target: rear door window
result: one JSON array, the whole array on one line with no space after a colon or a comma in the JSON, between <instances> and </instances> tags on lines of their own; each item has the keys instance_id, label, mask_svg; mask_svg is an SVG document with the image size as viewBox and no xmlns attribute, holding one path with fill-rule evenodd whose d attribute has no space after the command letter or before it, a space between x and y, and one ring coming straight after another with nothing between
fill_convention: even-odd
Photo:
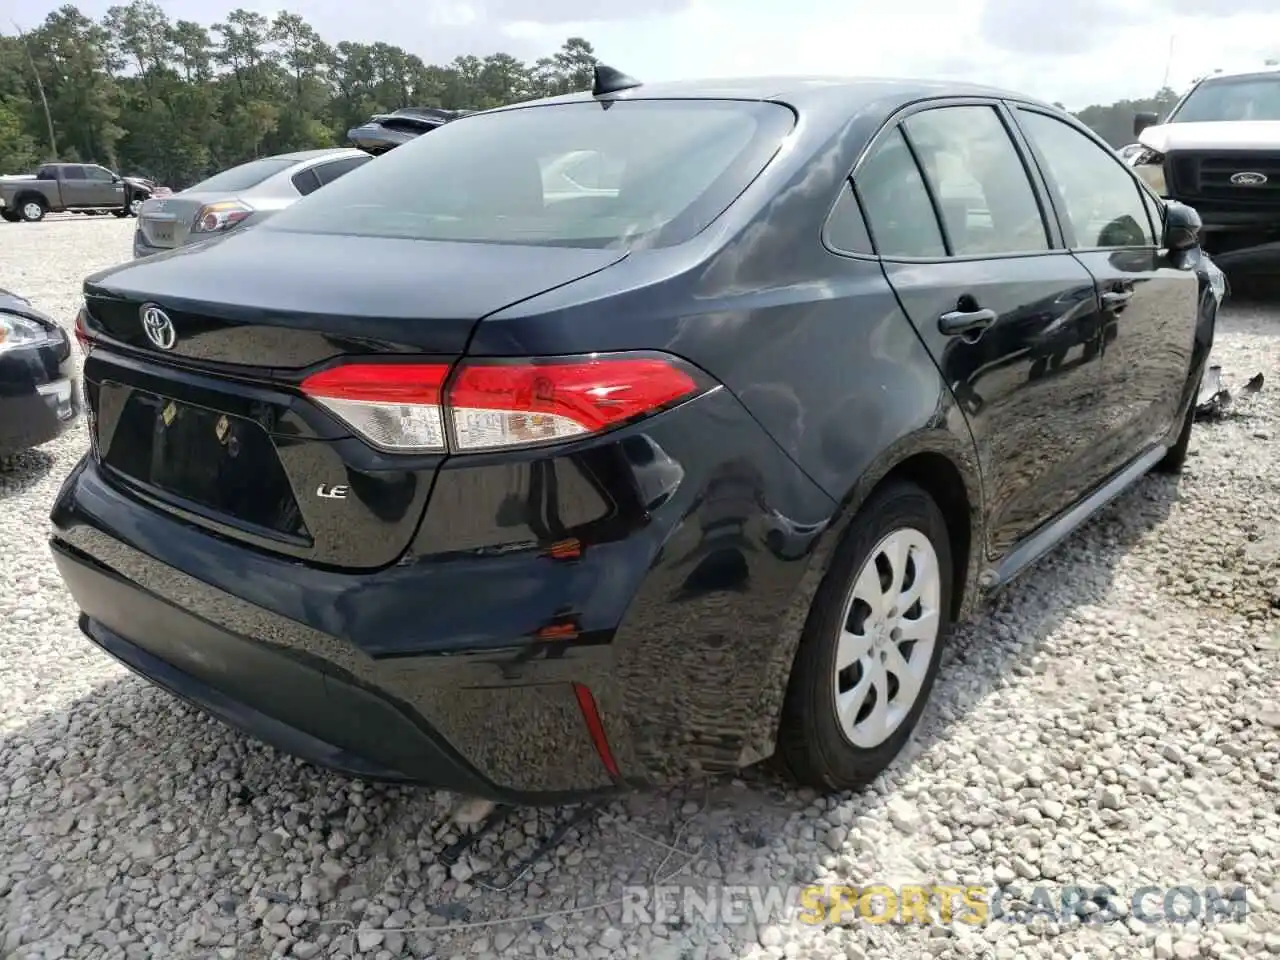
<instances>
[{"instance_id":1,"label":"rear door window","mask_svg":"<svg viewBox=\"0 0 1280 960\"><path fill-rule=\"evenodd\" d=\"M959 105L926 110L909 117L903 124L936 198L954 256L985 256L1046 251L1050 245L1045 222L1024 165L995 107L984 105Z\"/></svg>"},{"instance_id":2,"label":"rear door window","mask_svg":"<svg viewBox=\"0 0 1280 960\"><path fill-rule=\"evenodd\" d=\"M318 189L322 185L315 170L309 168L299 172L291 177L291 182L301 195L306 196Z\"/></svg>"},{"instance_id":3,"label":"rear door window","mask_svg":"<svg viewBox=\"0 0 1280 960\"><path fill-rule=\"evenodd\" d=\"M328 184L372 159L371 156L354 156L319 164L312 168L321 186Z\"/></svg>"},{"instance_id":4,"label":"rear door window","mask_svg":"<svg viewBox=\"0 0 1280 960\"><path fill-rule=\"evenodd\" d=\"M942 233L921 172L899 128L895 127L880 139L854 174L854 183L866 214L876 251L883 257L940 258L947 255Z\"/></svg>"},{"instance_id":5,"label":"rear door window","mask_svg":"<svg viewBox=\"0 0 1280 960\"><path fill-rule=\"evenodd\" d=\"M321 199L300 201L262 225L273 230L513 244L632 248L678 244L697 234L725 210L777 152L796 119L790 109L775 103L723 100L617 100L605 108L594 102L563 103L475 114L452 121L332 183Z\"/></svg>"}]
</instances>

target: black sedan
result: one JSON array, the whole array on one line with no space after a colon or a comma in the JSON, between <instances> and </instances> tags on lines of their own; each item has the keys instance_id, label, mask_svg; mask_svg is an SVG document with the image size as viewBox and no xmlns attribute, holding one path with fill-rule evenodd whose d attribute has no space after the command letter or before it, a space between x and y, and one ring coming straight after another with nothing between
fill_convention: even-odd
<instances>
[{"instance_id":1,"label":"black sedan","mask_svg":"<svg viewBox=\"0 0 1280 960\"><path fill-rule=\"evenodd\" d=\"M779 752L798 779L824 789L852 788L876 776L908 740L935 682L947 629L1152 469L1176 474L1186 457L1196 390L1213 338L1216 304L1192 209L1154 197L1102 140L1055 107L989 88L897 80L754 79L647 86L601 67L594 91L463 116L353 172L251 231L108 270L86 280L80 324L95 446L67 478L53 509L52 549L90 640L153 682L286 751L359 776L417 782L510 802L548 802L738 768Z\"/></svg>"},{"instance_id":2,"label":"black sedan","mask_svg":"<svg viewBox=\"0 0 1280 960\"><path fill-rule=\"evenodd\" d=\"M64 330L52 319L32 306L28 300L0 288L0 456L6 456L32 448L58 438L74 421L80 405L69 339Z\"/></svg>"}]
</instances>

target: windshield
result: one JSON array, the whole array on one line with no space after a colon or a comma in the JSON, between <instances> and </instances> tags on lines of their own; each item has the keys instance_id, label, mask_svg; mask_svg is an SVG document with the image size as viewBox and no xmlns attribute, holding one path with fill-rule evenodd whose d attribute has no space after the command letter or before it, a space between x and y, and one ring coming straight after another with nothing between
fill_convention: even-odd
<instances>
[{"instance_id":1,"label":"windshield","mask_svg":"<svg viewBox=\"0 0 1280 960\"><path fill-rule=\"evenodd\" d=\"M292 166L297 161L281 158L264 158L245 163L221 172L188 188L186 192L225 192L230 193L246 190L258 185L270 176Z\"/></svg>"},{"instance_id":2,"label":"windshield","mask_svg":"<svg viewBox=\"0 0 1280 960\"><path fill-rule=\"evenodd\" d=\"M1195 88L1171 116L1168 122L1255 121L1280 121L1280 73L1273 76L1266 76L1205 81Z\"/></svg>"},{"instance_id":3,"label":"windshield","mask_svg":"<svg viewBox=\"0 0 1280 960\"><path fill-rule=\"evenodd\" d=\"M790 109L764 102L693 100L618 100L605 108L597 102L562 103L466 116L394 150L327 187L317 203L308 197L264 223L273 230L432 240L593 247L666 246L691 238L720 214L767 164L795 122Z\"/></svg>"}]
</instances>

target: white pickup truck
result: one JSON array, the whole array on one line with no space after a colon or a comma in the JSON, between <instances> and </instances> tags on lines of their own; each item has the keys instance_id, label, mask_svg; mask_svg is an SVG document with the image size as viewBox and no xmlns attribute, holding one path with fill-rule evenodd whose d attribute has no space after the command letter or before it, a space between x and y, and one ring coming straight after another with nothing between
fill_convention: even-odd
<instances>
[{"instance_id":1,"label":"white pickup truck","mask_svg":"<svg viewBox=\"0 0 1280 960\"><path fill-rule=\"evenodd\" d=\"M1120 153L1138 174L1162 195L1196 208L1203 222L1202 243L1223 270L1249 273L1273 271L1280 266L1280 67L1246 73L1213 75L1198 81L1161 122L1156 114L1137 114L1133 129L1138 142Z\"/></svg>"}]
</instances>

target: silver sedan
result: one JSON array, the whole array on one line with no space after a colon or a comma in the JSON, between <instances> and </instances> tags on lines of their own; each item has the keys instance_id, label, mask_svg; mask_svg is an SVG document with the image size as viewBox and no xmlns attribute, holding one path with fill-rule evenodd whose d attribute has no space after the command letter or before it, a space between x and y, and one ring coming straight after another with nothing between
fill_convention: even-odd
<instances>
[{"instance_id":1,"label":"silver sedan","mask_svg":"<svg viewBox=\"0 0 1280 960\"><path fill-rule=\"evenodd\" d=\"M133 246L135 259L208 239L262 220L373 158L370 154L355 148L338 148L295 152L257 159L223 171L178 193L145 201L139 211Z\"/></svg>"}]
</instances>

